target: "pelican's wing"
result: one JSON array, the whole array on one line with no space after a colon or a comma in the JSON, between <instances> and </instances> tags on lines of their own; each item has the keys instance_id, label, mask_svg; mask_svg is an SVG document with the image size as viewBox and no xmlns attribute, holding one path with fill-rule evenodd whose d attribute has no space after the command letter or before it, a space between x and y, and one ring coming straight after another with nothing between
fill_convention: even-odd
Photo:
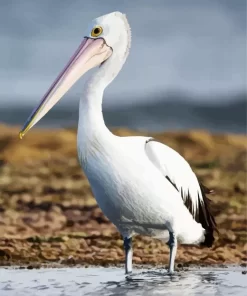
<instances>
[{"instance_id":1,"label":"pelican's wing","mask_svg":"<svg viewBox=\"0 0 247 296\"><path fill-rule=\"evenodd\" d=\"M161 171L164 176L175 188L179 192L184 203L196 221L202 224L202 227L207 230L208 236L210 232L211 234L208 241L213 240L213 232L216 228L216 224L214 218L211 214L209 205L210 201L206 196L206 193L210 193L213 192L200 183L197 178L195 174L188 163L181 155L171 148L163 144L152 138L149 138L146 142L145 146L145 150L148 157L153 164Z\"/></svg>"}]
</instances>

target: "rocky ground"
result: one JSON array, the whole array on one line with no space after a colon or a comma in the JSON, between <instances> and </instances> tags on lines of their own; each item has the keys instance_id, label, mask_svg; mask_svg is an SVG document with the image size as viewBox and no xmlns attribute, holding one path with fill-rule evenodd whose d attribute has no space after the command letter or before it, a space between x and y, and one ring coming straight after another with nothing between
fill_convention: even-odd
<instances>
[{"instance_id":1,"label":"rocky ground","mask_svg":"<svg viewBox=\"0 0 247 296\"><path fill-rule=\"evenodd\" d=\"M40 130L36 128L29 132L21 142L18 137L18 128L0 125L0 265L11 265L40 264L51 262L63 264L94 264L98 265L118 264L123 262L124 257L121 238L112 224L105 218L92 195L89 184L78 165L76 147L76 131L72 129L64 130ZM219 264L224 263L232 263L245 265L247 261L246 222L246 198L247 194L246 181L246 154L247 142L245 136L235 135L214 135L204 131L192 131L190 132L169 132L151 135L179 151L191 164L197 174L206 186L215 190L215 194L211 195L213 212L215 214L219 230L215 244L211 249L202 248L193 246L180 246L178 252L177 263ZM136 236L134 240L134 263L139 264L167 264L168 258L168 247L156 239ZM117 129L115 133L122 136L141 134L136 132L121 129Z\"/></svg>"}]
</instances>

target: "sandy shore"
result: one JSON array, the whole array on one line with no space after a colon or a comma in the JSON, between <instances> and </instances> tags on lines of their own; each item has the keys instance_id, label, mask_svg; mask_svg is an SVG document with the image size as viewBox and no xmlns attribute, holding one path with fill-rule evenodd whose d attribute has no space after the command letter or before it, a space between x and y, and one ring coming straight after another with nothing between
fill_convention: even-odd
<instances>
[{"instance_id":1,"label":"sandy shore","mask_svg":"<svg viewBox=\"0 0 247 296\"><path fill-rule=\"evenodd\" d=\"M89 184L79 166L77 159L75 130L45 130L33 129L21 142L18 138L18 128L0 125L0 265L13 265L54 263L65 264L102 265L123 263L124 256L122 246L122 241L114 226L105 218L92 195ZM246 204L247 191L246 184L246 159L247 137L238 135L214 135L204 131L193 131L184 133L173 132L151 135L179 151L191 164L197 174L206 186L215 190L215 194L211 196L213 209L220 233L211 249L187 246L180 246L178 252L177 263L184 264L212 264L231 263L243 265L247 263L246 220L247 209ZM146 237L136 236L134 240L134 263L139 264L167 264L169 254L167 246L157 240ZM141 134L123 129L117 129L115 133L123 136Z\"/></svg>"}]
</instances>

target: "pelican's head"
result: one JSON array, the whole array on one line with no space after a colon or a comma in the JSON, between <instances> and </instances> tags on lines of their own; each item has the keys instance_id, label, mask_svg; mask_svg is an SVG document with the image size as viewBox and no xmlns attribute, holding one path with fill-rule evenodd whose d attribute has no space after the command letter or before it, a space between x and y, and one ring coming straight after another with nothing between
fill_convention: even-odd
<instances>
[{"instance_id":1,"label":"pelican's head","mask_svg":"<svg viewBox=\"0 0 247 296\"><path fill-rule=\"evenodd\" d=\"M27 120L23 128L19 134L21 138L53 107L74 84L81 76L91 69L97 66L101 66L104 62L105 65L117 52L123 60L127 54L130 43L130 29L125 15L119 12L115 12L99 17L92 21L84 35L85 36L80 45L65 67L45 94L38 106L33 111Z\"/></svg>"}]
</instances>

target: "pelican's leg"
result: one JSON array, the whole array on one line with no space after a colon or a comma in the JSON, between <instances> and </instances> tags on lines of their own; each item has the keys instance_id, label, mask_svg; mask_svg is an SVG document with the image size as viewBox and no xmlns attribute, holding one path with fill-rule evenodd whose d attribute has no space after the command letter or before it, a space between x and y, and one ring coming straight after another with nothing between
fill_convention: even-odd
<instances>
[{"instance_id":1,"label":"pelican's leg","mask_svg":"<svg viewBox=\"0 0 247 296\"><path fill-rule=\"evenodd\" d=\"M175 233L171 232L169 232L169 239L168 243L167 243L170 249L170 258L169 262L168 273L170 274L174 273L174 268L175 260L177 249L177 239Z\"/></svg>"},{"instance_id":2,"label":"pelican's leg","mask_svg":"<svg viewBox=\"0 0 247 296\"><path fill-rule=\"evenodd\" d=\"M132 238L125 237L124 240L125 257L125 273L128 274L132 272L132 253L133 255L132 246Z\"/></svg>"}]
</instances>

